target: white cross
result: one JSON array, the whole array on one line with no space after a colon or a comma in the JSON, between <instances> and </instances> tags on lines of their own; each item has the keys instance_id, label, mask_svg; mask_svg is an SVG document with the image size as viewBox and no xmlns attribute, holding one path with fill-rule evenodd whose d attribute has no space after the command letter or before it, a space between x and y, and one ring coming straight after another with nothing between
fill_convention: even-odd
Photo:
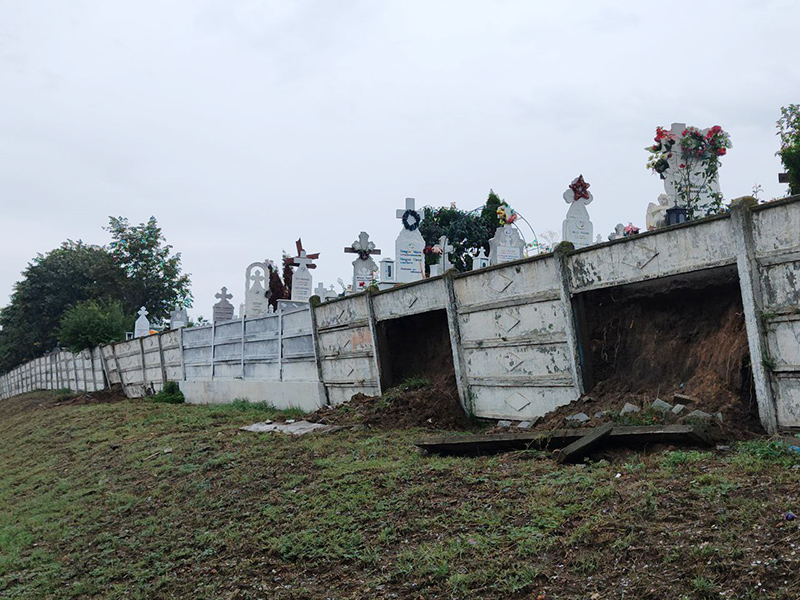
<instances>
[{"instance_id":1,"label":"white cross","mask_svg":"<svg viewBox=\"0 0 800 600\"><path fill-rule=\"evenodd\" d=\"M322 282L320 282L314 291L315 291L315 295L317 295L321 300L325 300L326 295L326 291L327 291Z\"/></svg>"},{"instance_id":2,"label":"white cross","mask_svg":"<svg viewBox=\"0 0 800 600\"><path fill-rule=\"evenodd\" d=\"M313 264L313 259L307 258L307 254L305 250L301 250L299 256L292 259L294 265L302 266L306 266Z\"/></svg>"},{"instance_id":3,"label":"white cross","mask_svg":"<svg viewBox=\"0 0 800 600\"><path fill-rule=\"evenodd\" d=\"M145 307L143 305L138 312L139 316L141 317L145 317L149 314Z\"/></svg>"},{"instance_id":4,"label":"white cross","mask_svg":"<svg viewBox=\"0 0 800 600\"><path fill-rule=\"evenodd\" d=\"M442 273L448 270L452 266L449 260L449 253L453 251L454 247L450 244L446 236L442 235L437 243L442 250L442 257L441 261L442 269Z\"/></svg>"},{"instance_id":5,"label":"white cross","mask_svg":"<svg viewBox=\"0 0 800 600\"><path fill-rule=\"evenodd\" d=\"M216 298L221 300L224 304L229 298L230 300L233 296L232 294L228 294L227 289L227 288L223 286L220 293L215 294Z\"/></svg>"},{"instance_id":6,"label":"white cross","mask_svg":"<svg viewBox=\"0 0 800 600\"><path fill-rule=\"evenodd\" d=\"M406 209L397 209L396 213L397 219L402 219L402 218L407 210L415 210L415 198L405 198Z\"/></svg>"},{"instance_id":7,"label":"white cross","mask_svg":"<svg viewBox=\"0 0 800 600\"><path fill-rule=\"evenodd\" d=\"M260 271L256 271L252 276L251 274L250 280L256 282L260 285L265 279L264 275Z\"/></svg>"}]
</instances>

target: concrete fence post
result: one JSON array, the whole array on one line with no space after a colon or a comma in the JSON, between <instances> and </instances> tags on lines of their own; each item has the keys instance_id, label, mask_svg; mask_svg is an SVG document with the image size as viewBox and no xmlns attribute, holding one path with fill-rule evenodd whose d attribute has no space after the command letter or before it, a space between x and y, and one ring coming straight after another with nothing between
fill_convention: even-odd
<instances>
[{"instance_id":1,"label":"concrete fence post","mask_svg":"<svg viewBox=\"0 0 800 600\"><path fill-rule=\"evenodd\" d=\"M561 242L555 247L554 256L558 272L559 294L564 314L566 335L572 375L575 387L579 395L583 395L585 391L580 357L579 338L572 300L568 263L568 253L575 248L571 242Z\"/></svg>"},{"instance_id":2,"label":"concrete fence post","mask_svg":"<svg viewBox=\"0 0 800 600\"><path fill-rule=\"evenodd\" d=\"M761 318L763 306L758 265L756 261L752 231L752 218L751 207L757 205L757 200L751 197L744 197L733 200L731 207L731 218L730 222L737 249L737 266L744 312L744 316L750 354L751 367L761 423L767 432L775 433L778 428L775 398L771 383L771 376L766 365L768 356L765 327Z\"/></svg>"},{"instance_id":3,"label":"concrete fence post","mask_svg":"<svg viewBox=\"0 0 800 600\"><path fill-rule=\"evenodd\" d=\"M471 392L468 383L464 350L461 339L461 333L458 315L458 306L454 283L454 270L448 270L443 277L447 295L446 311L451 343L451 351L453 359L457 389L462 407L467 414L473 414L474 410Z\"/></svg>"}]
</instances>

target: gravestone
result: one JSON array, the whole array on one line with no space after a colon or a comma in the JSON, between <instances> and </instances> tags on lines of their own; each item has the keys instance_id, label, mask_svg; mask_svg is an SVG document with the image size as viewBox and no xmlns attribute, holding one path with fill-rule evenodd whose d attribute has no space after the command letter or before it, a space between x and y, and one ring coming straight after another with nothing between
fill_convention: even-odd
<instances>
[{"instance_id":1,"label":"gravestone","mask_svg":"<svg viewBox=\"0 0 800 600\"><path fill-rule=\"evenodd\" d=\"M397 210L396 217L402 220L403 227L395 242L396 258L396 270L395 277L397 283L407 283L423 279L425 270L424 255L425 242L419 230L421 219L420 215L415 211L415 198L406 198L406 208Z\"/></svg>"},{"instance_id":2,"label":"gravestone","mask_svg":"<svg viewBox=\"0 0 800 600\"><path fill-rule=\"evenodd\" d=\"M327 290L322 282L320 282L314 291L314 295L318 296L320 300L324 302L339 297L335 291L332 285Z\"/></svg>"},{"instance_id":3,"label":"gravestone","mask_svg":"<svg viewBox=\"0 0 800 600\"><path fill-rule=\"evenodd\" d=\"M184 305L177 304L174 310L170 312L170 329L175 330L188 325L188 316L187 311Z\"/></svg>"},{"instance_id":4,"label":"gravestone","mask_svg":"<svg viewBox=\"0 0 800 600\"><path fill-rule=\"evenodd\" d=\"M624 232L624 226L622 223L618 223L615 227L615 231L613 233L609 234L608 239L611 241L616 239L620 239L625 237Z\"/></svg>"},{"instance_id":5,"label":"gravestone","mask_svg":"<svg viewBox=\"0 0 800 600\"><path fill-rule=\"evenodd\" d=\"M525 242L521 237L516 227L510 224L505 225L497 228L494 237L489 240L490 251L489 256L489 261L491 265L500 264L520 259L524 257Z\"/></svg>"},{"instance_id":6,"label":"gravestone","mask_svg":"<svg viewBox=\"0 0 800 600\"><path fill-rule=\"evenodd\" d=\"M362 231L359 235L358 240L354 241L351 246L344 249L345 253L354 253L359 255L352 263L353 269L353 278L352 289L354 293L366 290L374 280L378 267L372 258L372 255L380 255L381 251L375 247L375 244L369 240L369 235Z\"/></svg>"},{"instance_id":7,"label":"gravestone","mask_svg":"<svg viewBox=\"0 0 800 600\"><path fill-rule=\"evenodd\" d=\"M449 254L454 251L454 247L449 242L446 236L442 235L439 240L438 244L442 252L439 265L441 265L440 274L442 274L453 267L449 259Z\"/></svg>"},{"instance_id":8,"label":"gravestone","mask_svg":"<svg viewBox=\"0 0 800 600\"><path fill-rule=\"evenodd\" d=\"M485 248L481 247L478 255L473 257L472 266L472 270L480 269L488 267L490 263L489 258L485 253Z\"/></svg>"},{"instance_id":9,"label":"gravestone","mask_svg":"<svg viewBox=\"0 0 800 600\"><path fill-rule=\"evenodd\" d=\"M581 174L575 178L562 196L570 207L562 227L562 239L572 243L576 249L591 246L593 237L593 226L590 220L586 207L593 199L593 195L587 190L590 186L583 178Z\"/></svg>"},{"instance_id":10,"label":"gravestone","mask_svg":"<svg viewBox=\"0 0 800 600\"><path fill-rule=\"evenodd\" d=\"M669 199L669 207L685 205L679 199L677 182L685 178L684 169L680 169L680 164L685 164L691 169L688 177L693 197L704 179L703 174L707 167L707 162L697 160L685 162L681 155L680 142L687 127L685 123L673 123L670 130L676 141L671 157L667 158L670 167L664 173L664 180L665 191ZM720 194L718 172L708 184L706 189L699 194L699 200L697 204L698 216L705 216L707 209L713 205L714 201L713 194ZM708 133L709 127L701 131L704 135Z\"/></svg>"},{"instance_id":11,"label":"gravestone","mask_svg":"<svg viewBox=\"0 0 800 600\"><path fill-rule=\"evenodd\" d=\"M296 244L298 255L292 259L288 264L299 267L292 275L292 290L291 301L308 302L309 298L313 295L313 279L309 270L317 267L311 262L319 257L319 253L309 254L303 249L301 239L298 239Z\"/></svg>"},{"instance_id":12,"label":"gravestone","mask_svg":"<svg viewBox=\"0 0 800 600\"><path fill-rule=\"evenodd\" d=\"M429 276L432 277L436 277L442 274L441 265L438 263L429 266Z\"/></svg>"},{"instance_id":13,"label":"gravestone","mask_svg":"<svg viewBox=\"0 0 800 600\"><path fill-rule=\"evenodd\" d=\"M233 320L234 316L234 306L229 301L233 296L227 292L227 288L223 286L220 293L215 294L215 297L220 301L213 306L213 313L212 318L214 323L229 321Z\"/></svg>"},{"instance_id":14,"label":"gravestone","mask_svg":"<svg viewBox=\"0 0 800 600\"><path fill-rule=\"evenodd\" d=\"M245 318L254 318L262 316L266 314L269 303L269 293L265 283L268 273L267 265L262 262L254 262L248 266L246 270L244 310L240 309L240 317Z\"/></svg>"},{"instance_id":15,"label":"gravestone","mask_svg":"<svg viewBox=\"0 0 800 600\"><path fill-rule=\"evenodd\" d=\"M151 327L149 322L146 316L149 313L143 305L138 312L139 316L135 323L135 327L134 336L137 338L149 336Z\"/></svg>"}]
</instances>

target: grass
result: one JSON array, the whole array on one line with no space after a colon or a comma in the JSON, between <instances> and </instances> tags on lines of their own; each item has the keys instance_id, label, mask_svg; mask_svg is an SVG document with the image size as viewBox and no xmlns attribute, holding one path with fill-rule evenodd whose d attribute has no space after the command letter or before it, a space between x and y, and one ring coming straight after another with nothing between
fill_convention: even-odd
<instances>
[{"instance_id":1,"label":"grass","mask_svg":"<svg viewBox=\"0 0 800 600\"><path fill-rule=\"evenodd\" d=\"M426 433L420 430L345 430L299 437L241 432L239 426L267 419L298 418L301 414L243 400L220 406L177 405L127 400L110 404L50 407L57 394L42 393L0 402L0 598L386 598L591 598L781 598L799 598L800 521L786 521L786 511L800 512L800 457L778 441L758 440L741 443L726 453L682 449L654 453L622 454L585 465L559 466L544 452L520 452L472 458L422 456L411 442Z\"/></svg>"}]
</instances>

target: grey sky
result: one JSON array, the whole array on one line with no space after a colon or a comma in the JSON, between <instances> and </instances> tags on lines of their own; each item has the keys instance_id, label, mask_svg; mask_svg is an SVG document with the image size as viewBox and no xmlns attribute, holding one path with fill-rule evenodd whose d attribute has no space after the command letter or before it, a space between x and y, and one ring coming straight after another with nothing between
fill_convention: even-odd
<instances>
[{"instance_id":1,"label":"grey sky","mask_svg":"<svg viewBox=\"0 0 800 600\"><path fill-rule=\"evenodd\" d=\"M400 226L393 213L409 195L426 204L476 208L492 187L539 230L560 230L567 207L560 195L580 172L591 185L596 200L588 207L597 232L605 237L618 221L643 226L646 207L664 188L644 167L655 127L679 121L703 127L720 124L731 134L734 147L723 160L721 187L727 199L746 194L759 182L767 199L786 192L777 182L775 122L781 105L799 101L796 24L800 18L800 4L788 1L661 2L401 1L199 1L4 0L0 5L0 191L2 230L0 241L0 304L4 304L27 261L68 238L107 244L107 215L126 216L136 223L155 215L192 277L196 314L210 315L215 293L225 284L242 303L245 267L252 261L279 257L301 235L308 252L322 252L314 282L349 281L351 256L341 252L365 229L388 256Z\"/></svg>"}]
</instances>

